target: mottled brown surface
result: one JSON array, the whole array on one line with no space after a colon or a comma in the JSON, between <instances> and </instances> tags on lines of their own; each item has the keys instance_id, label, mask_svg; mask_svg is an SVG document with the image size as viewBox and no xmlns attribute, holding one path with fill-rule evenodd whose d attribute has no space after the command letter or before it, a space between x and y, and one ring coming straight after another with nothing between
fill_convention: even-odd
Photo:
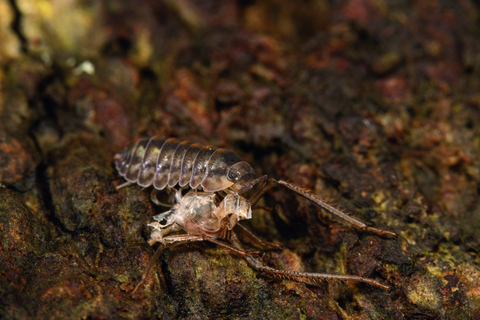
<instances>
[{"instance_id":1,"label":"mottled brown surface","mask_svg":"<svg viewBox=\"0 0 480 320\"><path fill-rule=\"evenodd\" d=\"M206 319L480 319L480 8L477 1L409 1L361 0L339 1L132 1L46 1L0 0L0 213L0 319ZM305 187L367 223L399 233L399 240L387 239L349 229L281 187L271 190L260 204L279 208L275 214L256 209L252 220L244 224L262 239L282 244L284 252L269 252L263 257L267 264L282 269L362 275L392 286L391 293L365 284L327 283L317 287L265 277L251 269L243 259L211 244L187 245L165 251L136 299L130 295L154 252L147 244L150 217L165 210L150 203L149 192L137 187L114 190L123 181L113 169L113 154L138 138L157 134L171 136L233 149L259 172Z\"/></svg>"}]
</instances>

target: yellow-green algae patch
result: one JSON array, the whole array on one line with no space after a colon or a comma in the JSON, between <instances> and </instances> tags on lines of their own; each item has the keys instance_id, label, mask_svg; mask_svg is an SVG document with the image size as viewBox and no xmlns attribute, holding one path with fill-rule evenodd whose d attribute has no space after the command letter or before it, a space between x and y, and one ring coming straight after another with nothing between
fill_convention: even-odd
<instances>
[{"instance_id":1,"label":"yellow-green algae patch","mask_svg":"<svg viewBox=\"0 0 480 320\"><path fill-rule=\"evenodd\" d=\"M425 274L423 275L418 275L412 278L407 289L407 296L410 301L415 304L432 310L435 310L441 307L442 301L442 297L441 293L436 290L437 286L435 283L438 279L435 275Z\"/></svg>"}]
</instances>

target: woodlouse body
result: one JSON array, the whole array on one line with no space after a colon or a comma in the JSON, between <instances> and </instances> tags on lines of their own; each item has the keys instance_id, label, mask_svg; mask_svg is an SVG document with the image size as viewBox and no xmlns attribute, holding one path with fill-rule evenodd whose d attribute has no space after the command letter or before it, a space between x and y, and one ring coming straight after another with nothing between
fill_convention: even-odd
<instances>
[{"instance_id":1,"label":"woodlouse body","mask_svg":"<svg viewBox=\"0 0 480 320\"><path fill-rule=\"evenodd\" d=\"M157 190L162 190L167 187L173 187L177 184L181 187L188 185L193 189L202 187L205 192L214 192L229 189L235 191L241 189L247 181L253 180L257 177L253 168L236 154L230 150L208 146L204 146L198 143L191 143L174 138L155 137L141 139L115 155L115 164L119 174L131 183L136 183L144 188L153 185Z\"/></svg>"}]
</instances>

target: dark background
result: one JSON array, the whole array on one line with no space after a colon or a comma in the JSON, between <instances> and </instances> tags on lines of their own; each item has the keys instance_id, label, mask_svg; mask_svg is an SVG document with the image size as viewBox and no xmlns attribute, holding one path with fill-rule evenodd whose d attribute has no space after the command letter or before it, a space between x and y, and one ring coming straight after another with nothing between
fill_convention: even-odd
<instances>
[{"instance_id":1,"label":"dark background","mask_svg":"<svg viewBox=\"0 0 480 320\"><path fill-rule=\"evenodd\" d=\"M480 319L480 166L480 10L478 1L392 1L380 0L228 1L182 0L132 1L50 1L0 0L0 184L0 282L0 319L146 319L151 318L174 319ZM273 188L260 204L279 207L277 214L257 209L252 220L243 224L263 239L283 244L284 252L268 252L263 258L268 265L281 269L361 275L392 286L391 293L365 284L330 283L314 286L268 278L251 269L242 258L208 243L189 245L165 251L136 299L130 295L154 252L147 244L151 216L165 210L150 203L149 193L138 186L115 190L124 181L113 168L113 155L138 138L157 134L171 136L234 150L260 173L287 180L306 188L372 226L397 232L400 238L392 240L349 229L285 189Z\"/></svg>"}]
</instances>

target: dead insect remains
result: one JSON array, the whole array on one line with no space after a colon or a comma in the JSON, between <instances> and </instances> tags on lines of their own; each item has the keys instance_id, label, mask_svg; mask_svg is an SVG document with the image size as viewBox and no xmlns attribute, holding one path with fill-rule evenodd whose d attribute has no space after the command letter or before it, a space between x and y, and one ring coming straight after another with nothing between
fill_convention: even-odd
<instances>
[{"instance_id":1,"label":"dead insect remains","mask_svg":"<svg viewBox=\"0 0 480 320\"><path fill-rule=\"evenodd\" d=\"M251 206L255 204L266 191L279 184L284 186L340 219L358 229L376 234L380 236L396 237L396 233L371 227L333 207L306 191L286 181L269 178L265 175L258 178L252 167L232 151L180 140L175 138L154 137L142 139L115 155L115 164L119 174L127 180L125 184L118 186L117 189L136 183L144 188L152 185L156 190L162 190L168 187L175 191L176 203L172 209L154 217L156 221L148 225L154 228L148 244L153 245L157 242L161 244L143 275L142 279L133 292L134 297L144 282L154 262L165 248L191 242L206 241L214 243L242 256L252 268L272 276L316 285L323 280L339 280L368 283L386 290L390 287L375 280L358 276L300 272L274 269L265 265L255 257L255 253L246 250L238 239L233 229L241 232L258 244L279 249L280 246L262 241L240 225L237 221L251 218ZM251 189L258 183L261 185L249 200L240 195ZM192 190L183 196L181 191L189 186ZM152 201L161 206L161 204L152 193ZM179 185L179 189L172 189Z\"/></svg>"}]
</instances>

